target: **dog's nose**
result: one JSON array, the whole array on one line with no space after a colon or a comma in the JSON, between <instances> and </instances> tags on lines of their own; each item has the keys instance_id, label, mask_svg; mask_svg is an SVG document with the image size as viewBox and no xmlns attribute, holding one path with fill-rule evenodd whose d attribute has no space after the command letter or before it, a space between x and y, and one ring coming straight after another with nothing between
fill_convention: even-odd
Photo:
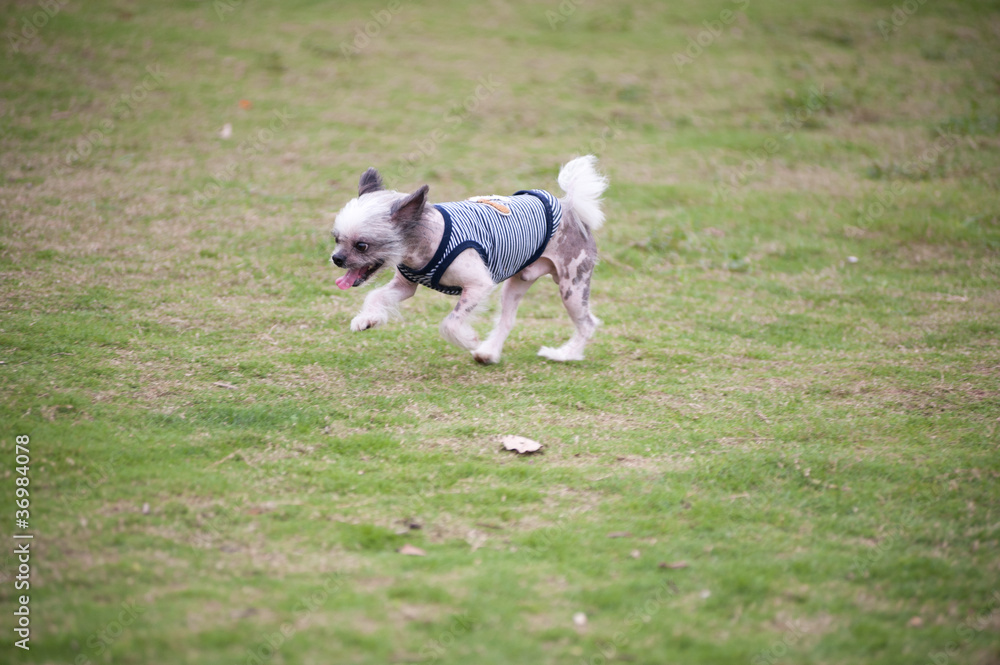
<instances>
[{"instance_id":1,"label":"dog's nose","mask_svg":"<svg viewBox=\"0 0 1000 665\"><path fill-rule=\"evenodd\" d=\"M344 259L336 254L331 255L331 260L337 267L342 268L344 267Z\"/></svg>"}]
</instances>

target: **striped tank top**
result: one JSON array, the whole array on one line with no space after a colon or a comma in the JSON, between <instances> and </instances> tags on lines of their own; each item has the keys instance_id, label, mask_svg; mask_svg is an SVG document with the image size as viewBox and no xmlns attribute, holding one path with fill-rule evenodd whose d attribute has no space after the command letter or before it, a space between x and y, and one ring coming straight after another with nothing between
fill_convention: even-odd
<instances>
[{"instance_id":1,"label":"striped tank top","mask_svg":"<svg viewBox=\"0 0 1000 665\"><path fill-rule=\"evenodd\" d=\"M441 243L434 256L427 265L418 270L402 264L397 266L400 273L408 280L450 295L460 295L463 288L441 285L440 280L446 270L459 254L469 248L477 250L488 269L494 282L499 283L516 274L539 258L561 221L562 209L557 198L545 190L521 190L510 196L475 197L465 201L434 204L444 219L444 231Z\"/></svg>"}]
</instances>

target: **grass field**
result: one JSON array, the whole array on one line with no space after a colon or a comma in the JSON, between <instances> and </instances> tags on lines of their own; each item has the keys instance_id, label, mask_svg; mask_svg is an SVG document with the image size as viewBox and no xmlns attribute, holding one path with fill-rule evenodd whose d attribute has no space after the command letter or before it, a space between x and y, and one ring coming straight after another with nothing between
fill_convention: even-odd
<instances>
[{"instance_id":1,"label":"grass field","mask_svg":"<svg viewBox=\"0 0 1000 665\"><path fill-rule=\"evenodd\" d=\"M45 664L636 663L726 664L1000 663L1000 3L993 1L564 1L408 2L49 0L0 2L4 52L0 73L0 531L0 662ZM452 300L424 289L404 305L402 321L358 335L347 330L364 294L335 288L329 228L366 166L379 166L391 187L408 192L427 182L435 202L554 184L560 163L592 151L611 180L592 303L604 323L583 362L557 365L535 356L540 346L565 342L571 330L552 283L531 290L499 366L481 367L437 335ZM15 528L16 436L29 436L29 528ZM17 587L14 533L30 535L30 591ZM544 443L543 454L519 458L498 448L505 433ZM30 593L30 652L16 647L16 610Z\"/></svg>"}]
</instances>

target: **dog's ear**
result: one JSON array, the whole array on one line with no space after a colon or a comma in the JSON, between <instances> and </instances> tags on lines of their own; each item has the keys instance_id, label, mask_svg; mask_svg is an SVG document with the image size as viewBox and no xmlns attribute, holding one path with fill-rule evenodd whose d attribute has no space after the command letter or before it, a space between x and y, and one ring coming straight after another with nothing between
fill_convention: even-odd
<instances>
[{"instance_id":1,"label":"dog's ear","mask_svg":"<svg viewBox=\"0 0 1000 665\"><path fill-rule=\"evenodd\" d=\"M380 175L374 167L369 167L362 175L359 182L359 196L372 192L379 191L384 189L382 180Z\"/></svg>"},{"instance_id":2,"label":"dog's ear","mask_svg":"<svg viewBox=\"0 0 1000 665\"><path fill-rule=\"evenodd\" d=\"M429 185L424 185L413 193L398 201L393 205L391 218L394 223L401 225L405 227L414 225L421 219L426 202L429 189Z\"/></svg>"}]
</instances>

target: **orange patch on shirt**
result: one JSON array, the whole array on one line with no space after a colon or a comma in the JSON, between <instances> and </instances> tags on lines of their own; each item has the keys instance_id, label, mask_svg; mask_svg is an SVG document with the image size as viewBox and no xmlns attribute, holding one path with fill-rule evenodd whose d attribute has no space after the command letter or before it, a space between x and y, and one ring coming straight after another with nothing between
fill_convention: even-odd
<instances>
[{"instance_id":1,"label":"orange patch on shirt","mask_svg":"<svg viewBox=\"0 0 1000 665\"><path fill-rule=\"evenodd\" d=\"M507 215L511 215L511 210L506 206L496 201L489 199L485 198L475 199L475 202L484 204L488 205L492 207L502 214Z\"/></svg>"}]
</instances>

